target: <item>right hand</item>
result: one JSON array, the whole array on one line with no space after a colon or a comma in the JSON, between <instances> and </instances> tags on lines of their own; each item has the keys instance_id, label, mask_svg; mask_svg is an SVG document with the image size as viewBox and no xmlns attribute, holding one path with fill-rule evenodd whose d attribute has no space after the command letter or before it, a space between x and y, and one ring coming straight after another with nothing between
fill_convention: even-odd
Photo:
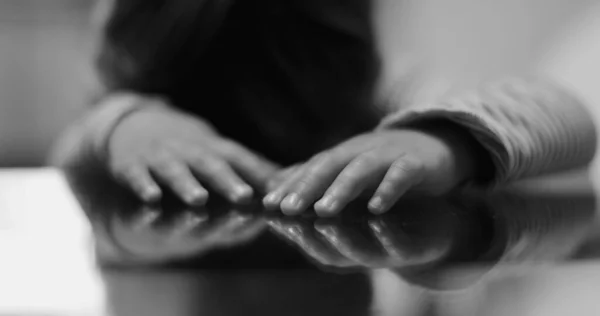
<instances>
[{"instance_id":1,"label":"right hand","mask_svg":"<svg viewBox=\"0 0 600 316\"><path fill-rule=\"evenodd\" d=\"M244 203L252 198L254 188L264 190L268 180L278 169L275 165L233 141L221 137L206 123L192 116L170 110L160 110L148 109L132 113L121 121L110 136L107 147L109 168L115 178L130 188L145 202L150 203L158 201L162 195L161 187L170 189L184 202L191 205L204 205L208 198L207 187L220 194L229 201L235 203Z\"/></svg>"}]
</instances>

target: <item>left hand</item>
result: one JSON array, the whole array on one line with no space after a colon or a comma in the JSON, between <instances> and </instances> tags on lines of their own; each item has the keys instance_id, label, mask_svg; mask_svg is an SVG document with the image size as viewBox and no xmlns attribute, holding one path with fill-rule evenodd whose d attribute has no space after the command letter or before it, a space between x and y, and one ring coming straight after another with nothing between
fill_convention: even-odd
<instances>
[{"instance_id":1,"label":"left hand","mask_svg":"<svg viewBox=\"0 0 600 316\"><path fill-rule=\"evenodd\" d=\"M379 131L363 134L350 139L331 149L317 155L305 163L282 173L287 172L264 199L263 203L267 209L281 208L284 213L290 215L299 214L314 204L315 211L320 215L325 216L337 214L341 210L351 201L365 192L375 192L369 203L369 210L374 213L385 213L398 199L408 191L419 191L430 194L440 194L448 191L473 174L473 161L466 141L450 129L442 128L425 131L409 129L402 129Z\"/></svg>"}]
</instances>

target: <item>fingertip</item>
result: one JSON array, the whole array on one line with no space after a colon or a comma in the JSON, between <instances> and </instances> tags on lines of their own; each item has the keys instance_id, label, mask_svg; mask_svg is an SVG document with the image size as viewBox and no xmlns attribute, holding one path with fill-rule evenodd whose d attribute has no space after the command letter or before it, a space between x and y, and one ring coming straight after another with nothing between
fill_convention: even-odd
<instances>
[{"instance_id":1,"label":"fingertip","mask_svg":"<svg viewBox=\"0 0 600 316\"><path fill-rule=\"evenodd\" d=\"M323 201L324 200L319 200L313 206L316 213L320 213L325 211L327 210L327 206L326 205Z\"/></svg>"},{"instance_id":2,"label":"fingertip","mask_svg":"<svg viewBox=\"0 0 600 316\"><path fill-rule=\"evenodd\" d=\"M287 215L296 215L303 212L306 207L304 199L297 193L293 193L289 195L282 201L280 206L283 213Z\"/></svg>"},{"instance_id":3,"label":"fingertip","mask_svg":"<svg viewBox=\"0 0 600 316\"><path fill-rule=\"evenodd\" d=\"M162 193L159 187L152 185L150 185L145 187L141 193L141 198L144 202L148 203L152 203L156 202L160 200L162 196Z\"/></svg>"},{"instance_id":4,"label":"fingertip","mask_svg":"<svg viewBox=\"0 0 600 316\"><path fill-rule=\"evenodd\" d=\"M231 192L229 196L229 200L234 203L244 203L248 202L252 199L254 192L252 188L250 186L246 185L241 185L239 186L238 186Z\"/></svg>"},{"instance_id":5,"label":"fingertip","mask_svg":"<svg viewBox=\"0 0 600 316\"><path fill-rule=\"evenodd\" d=\"M333 216L339 213L340 209L340 205L339 201L329 194L320 200L314 205L315 211L318 215L324 217L328 217Z\"/></svg>"},{"instance_id":6,"label":"fingertip","mask_svg":"<svg viewBox=\"0 0 600 316\"><path fill-rule=\"evenodd\" d=\"M264 197L262 202L267 211L272 211L276 210L279 206L281 202L282 198L279 194L275 193L269 193Z\"/></svg>"},{"instance_id":7,"label":"fingertip","mask_svg":"<svg viewBox=\"0 0 600 316\"><path fill-rule=\"evenodd\" d=\"M385 213L387 211L387 207L386 207L382 198L380 197L373 197L375 198L371 199L368 205L368 208L370 212L377 215Z\"/></svg>"},{"instance_id":8,"label":"fingertip","mask_svg":"<svg viewBox=\"0 0 600 316\"><path fill-rule=\"evenodd\" d=\"M208 192L204 189L198 187L191 190L188 193L185 199L187 203L191 205L200 206L205 205L208 199Z\"/></svg>"}]
</instances>

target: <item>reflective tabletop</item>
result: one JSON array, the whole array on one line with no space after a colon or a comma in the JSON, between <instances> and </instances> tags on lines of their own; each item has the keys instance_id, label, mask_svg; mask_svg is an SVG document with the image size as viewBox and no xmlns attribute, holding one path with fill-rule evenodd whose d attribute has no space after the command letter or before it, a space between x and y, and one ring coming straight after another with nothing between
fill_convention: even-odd
<instances>
[{"instance_id":1,"label":"reflective tabletop","mask_svg":"<svg viewBox=\"0 0 600 316\"><path fill-rule=\"evenodd\" d=\"M188 208L169 196L158 205L142 205L108 179L92 174L68 179L69 188L90 225L94 240L94 254L103 288L107 315L442 315L600 315L600 303L595 297L600 285L600 230L597 219L596 190L588 173L533 180L492 192L466 191L445 196L403 199L387 214L374 215L367 212L366 201L359 199L334 218L321 218L310 212L292 217L263 210L258 201L245 205L231 205L214 197L205 208Z\"/></svg>"}]
</instances>

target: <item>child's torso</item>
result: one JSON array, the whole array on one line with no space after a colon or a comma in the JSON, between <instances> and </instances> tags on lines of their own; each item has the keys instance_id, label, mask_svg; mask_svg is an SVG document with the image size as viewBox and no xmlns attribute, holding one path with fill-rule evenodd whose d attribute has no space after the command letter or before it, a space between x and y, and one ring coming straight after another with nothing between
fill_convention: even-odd
<instances>
[{"instance_id":1,"label":"child's torso","mask_svg":"<svg viewBox=\"0 0 600 316\"><path fill-rule=\"evenodd\" d=\"M305 159L315 153L344 139L373 128L381 115L374 110L372 92L378 72L378 61L370 19L370 0L241 0L234 5L224 25L205 54L189 63L191 76L181 76L174 98L175 104L210 121L224 134L282 163L291 163Z\"/></svg>"}]
</instances>

